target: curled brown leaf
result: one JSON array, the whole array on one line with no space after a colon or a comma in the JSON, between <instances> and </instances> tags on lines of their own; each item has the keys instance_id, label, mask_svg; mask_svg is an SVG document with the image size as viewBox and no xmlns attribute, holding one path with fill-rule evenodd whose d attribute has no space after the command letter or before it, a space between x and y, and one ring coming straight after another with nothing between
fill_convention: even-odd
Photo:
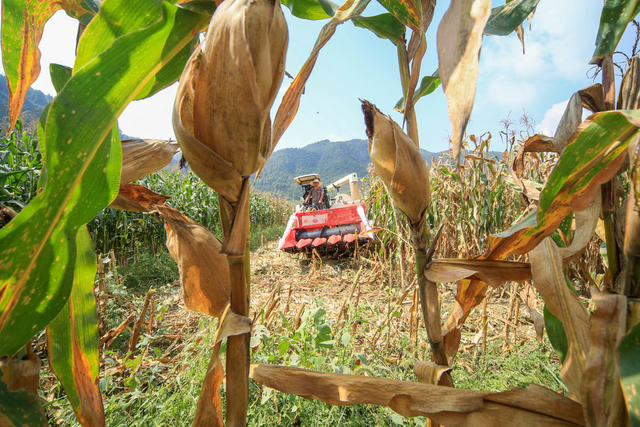
<instances>
[{"instance_id":1,"label":"curled brown leaf","mask_svg":"<svg viewBox=\"0 0 640 427\"><path fill-rule=\"evenodd\" d=\"M157 206L158 213L164 218L167 235L167 248L179 267L185 305L189 309L213 316L219 316L228 304L230 292L229 283L229 268L226 255L221 253L222 243L208 230L169 206Z\"/></svg>"},{"instance_id":2,"label":"curled brown leaf","mask_svg":"<svg viewBox=\"0 0 640 427\"><path fill-rule=\"evenodd\" d=\"M483 32L491 11L491 0L451 0L450 5L439 25L437 35L437 45L440 75L448 104L449 114L452 124L452 153L457 166L460 162L460 153L465 130L472 110L478 73L478 65Z\"/></svg>"}]
</instances>

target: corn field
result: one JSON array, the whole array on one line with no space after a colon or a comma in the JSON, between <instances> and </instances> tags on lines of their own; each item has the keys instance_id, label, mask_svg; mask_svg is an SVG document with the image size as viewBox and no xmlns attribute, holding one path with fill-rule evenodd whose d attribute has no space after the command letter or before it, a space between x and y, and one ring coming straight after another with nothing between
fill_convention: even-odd
<instances>
[{"instance_id":1,"label":"corn field","mask_svg":"<svg viewBox=\"0 0 640 427\"><path fill-rule=\"evenodd\" d=\"M3 206L0 243L0 425L47 425L46 404L38 393L42 360L33 347L46 348L49 369L61 386L80 425L105 426L105 400L101 388L101 354L134 319L134 314L106 333L101 309L116 292L107 288L104 261L95 254L116 248L133 254L141 244L156 252L162 240L178 268L184 308L217 319L214 333L197 338L212 350L189 422L198 425L244 426L251 422L250 398L255 387L281 395L298 396L339 406L374 405L408 418L425 417L430 425L640 425L638 383L640 268L640 56L629 57L622 65L613 61L620 38L640 10L637 1L604 0L592 61L600 81L586 88L576 88L552 137L535 133L530 125L517 138L507 125L501 135L507 148L502 159L489 156L492 135L466 133L473 106L483 37L517 34L524 46L523 24L534 19L539 0L513 0L493 8L490 0L453 0L437 26L438 71L422 77L421 66L428 48L426 34L434 19L435 0L378 0L387 13L368 17L369 0L347 0L342 6L324 1L227 0L223 1L83 0L36 3L25 0L2 0L2 59L9 86L9 122L14 127L29 88L41 72L38 46L46 21L60 9L80 22L73 68L52 64L49 70L57 95L40 116L37 141L17 131L2 143L2 199L18 208ZM290 208L252 193L251 186L294 118L322 48L348 20L395 45L402 92L395 109L403 114L402 126L366 98L375 94L363 92L361 106L374 174L370 181L369 206L379 228L379 244L361 261L374 265L365 274L367 283L386 290L388 306L369 339L374 349L390 349L393 325L406 318L409 327L394 330L415 344L401 358L411 361L414 377L390 378L382 372L327 371L323 351L335 343L323 308L280 311L280 331L295 324L297 339L278 342L279 358L253 357L253 350L269 341L272 314L282 299L277 286L259 308L251 281L251 230L281 221ZM516 340L521 301L527 307L540 340L545 332L559 359L561 392L536 384L499 392L458 387L451 372L466 350L461 333L474 312L482 310L480 337L486 346L487 300L503 289L510 294L504 329L505 348ZM148 97L178 81L172 121L177 141L121 140L117 119L131 101ZM450 156L430 169L421 156L416 103L441 86L445 94L452 131ZM326 19L311 51L277 106L273 106L282 85L290 36L282 5L300 20ZM130 388L149 348L143 330L152 331L153 290L148 291L132 329L127 352L116 370L131 370ZM179 149L193 173L185 177L155 172L167 165ZM361 295L358 272L336 320L344 322ZM312 345L316 355L312 361L288 357L290 345ZM442 296L448 282L456 284L452 305L444 311ZM340 328L340 342L347 348L352 339ZM312 258L311 279L322 259ZM399 307L412 294L409 310Z\"/></svg>"}]
</instances>

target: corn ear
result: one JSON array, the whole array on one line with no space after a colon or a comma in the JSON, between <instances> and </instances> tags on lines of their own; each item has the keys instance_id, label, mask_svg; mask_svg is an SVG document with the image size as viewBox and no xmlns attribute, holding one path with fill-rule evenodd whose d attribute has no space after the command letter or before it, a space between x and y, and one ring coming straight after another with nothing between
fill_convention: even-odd
<instances>
[{"instance_id":1,"label":"corn ear","mask_svg":"<svg viewBox=\"0 0 640 427\"><path fill-rule=\"evenodd\" d=\"M362 101L362 107L365 118L366 130L369 141L369 153L378 174L382 179L396 206L409 217L412 224L421 223L430 201L430 189L428 168L420 153L419 149L414 143L390 117L382 113L372 104L367 101Z\"/></svg>"},{"instance_id":2,"label":"corn ear","mask_svg":"<svg viewBox=\"0 0 640 427\"><path fill-rule=\"evenodd\" d=\"M206 183L232 202L237 202L243 177L248 177L263 166L272 148L270 110L282 82L288 37L286 22L279 3L274 0L227 0L218 7L212 18L204 42L192 55L181 77L174 109L173 121L178 141L190 166Z\"/></svg>"}]
</instances>

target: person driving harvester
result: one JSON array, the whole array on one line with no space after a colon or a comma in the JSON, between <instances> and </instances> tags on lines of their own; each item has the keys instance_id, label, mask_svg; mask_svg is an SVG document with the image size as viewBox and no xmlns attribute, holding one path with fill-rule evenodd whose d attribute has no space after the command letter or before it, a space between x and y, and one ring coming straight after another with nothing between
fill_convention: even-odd
<instances>
[{"instance_id":1,"label":"person driving harvester","mask_svg":"<svg viewBox=\"0 0 640 427\"><path fill-rule=\"evenodd\" d=\"M321 186L321 181L317 178L312 181L312 187L306 198L304 202L306 204L311 200L312 205L313 209L318 210L324 209L323 208L325 196L325 190Z\"/></svg>"}]
</instances>

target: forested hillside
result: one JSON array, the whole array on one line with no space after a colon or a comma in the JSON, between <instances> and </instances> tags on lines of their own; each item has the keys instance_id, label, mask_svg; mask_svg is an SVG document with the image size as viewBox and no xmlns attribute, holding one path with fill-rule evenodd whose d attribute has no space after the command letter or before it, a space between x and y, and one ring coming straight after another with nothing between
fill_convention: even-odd
<instances>
[{"instance_id":1,"label":"forested hillside","mask_svg":"<svg viewBox=\"0 0 640 427\"><path fill-rule=\"evenodd\" d=\"M295 176L311 173L319 173L325 186L349 173L356 172L360 178L366 176L370 159L368 151L368 141L361 139L337 142L324 140L299 148L288 148L279 150L273 153L256 183L256 189L269 192L294 200L300 197L300 188L292 181ZM436 159L442 156L444 152L431 152L421 149L422 156L430 166L435 158Z\"/></svg>"},{"instance_id":2,"label":"forested hillside","mask_svg":"<svg viewBox=\"0 0 640 427\"><path fill-rule=\"evenodd\" d=\"M23 128L27 129L31 129L37 120L42 110L52 99L54 98L38 90L30 88L27 93L20 117L23 124ZM8 105L8 97L9 97L6 77L0 73L0 126L2 129L6 129L8 122L8 116L9 112Z\"/></svg>"}]
</instances>

